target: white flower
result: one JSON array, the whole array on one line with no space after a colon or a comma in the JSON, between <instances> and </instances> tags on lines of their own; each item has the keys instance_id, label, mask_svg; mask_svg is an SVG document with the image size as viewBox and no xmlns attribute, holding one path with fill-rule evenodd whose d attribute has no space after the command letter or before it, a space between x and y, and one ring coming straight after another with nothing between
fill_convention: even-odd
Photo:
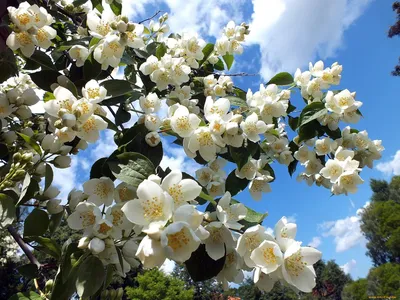
<instances>
[{"instance_id":1,"label":"white flower","mask_svg":"<svg viewBox=\"0 0 400 300\"><path fill-rule=\"evenodd\" d=\"M51 214L57 214L63 211L64 209L64 208L61 204L60 206L61 200L57 199L49 199L46 204L46 208L50 215Z\"/></svg>"},{"instance_id":2,"label":"white flower","mask_svg":"<svg viewBox=\"0 0 400 300\"><path fill-rule=\"evenodd\" d=\"M205 227L208 232L209 230L210 236L204 241L206 252L213 260L217 260L221 258L225 255L225 248L227 251L233 249L235 244L231 233L229 229L219 222L211 222Z\"/></svg>"},{"instance_id":3,"label":"white flower","mask_svg":"<svg viewBox=\"0 0 400 300\"><path fill-rule=\"evenodd\" d=\"M75 45L71 47L69 51L69 54L72 59L76 60L76 66L78 67L82 67L84 64L89 55L89 51L86 47L79 45Z\"/></svg>"},{"instance_id":4,"label":"white flower","mask_svg":"<svg viewBox=\"0 0 400 300\"><path fill-rule=\"evenodd\" d=\"M172 216L173 208L173 200L170 195L163 191L163 189L155 182L149 180L145 180L138 186L137 193L138 198L127 202L122 208L122 209L129 221L139 225L144 226L143 231L146 232L152 232L165 225Z\"/></svg>"},{"instance_id":5,"label":"white flower","mask_svg":"<svg viewBox=\"0 0 400 300\"><path fill-rule=\"evenodd\" d=\"M164 229L161 235L161 245L164 247L167 257L176 261L182 263L189 259L192 253L197 249L200 244L200 239L196 236L192 230L186 222L174 222Z\"/></svg>"},{"instance_id":6,"label":"white flower","mask_svg":"<svg viewBox=\"0 0 400 300\"><path fill-rule=\"evenodd\" d=\"M294 81L298 87L299 86L302 87L307 85L311 78L311 73L308 71L306 71L302 73L300 69L298 68L295 73L294 76Z\"/></svg>"},{"instance_id":7,"label":"white flower","mask_svg":"<svg viewBox=\"0 0 400 300\"><path fill-rule=\"evenodd\" d=\"M104 239L112 235L113 231L114 228L112 223L109 220L105 219L100 219L93 227L93 234L99 238ZM119 235L113 234L113 237L117 239L119 239L123 236Z\"/></svg>"},{"instance_id":8,"label":"white flower","mask_svg":"<svg viewBox=\"0 0 400 300\"><path fill-rule=\"evenodd\" d=\"M266 274L272 273L280 267L283 262L283 258L281 250L278 245L278 244L272 241L265 240L256 248L251 253L250 257L256 265L258 267L260 267L262 272Z\"/></svg>"},{"instance_id":9,"label":"white flower","mask_svg":"<svg viewBox=\"0 0 400 300\"><path fill-rule=\"evenodd\" d=\"M139 104L144 113L148 114L157 112L160 108L161 106L161 102L156 93L150 93L145 97L146 96L141 96L139 99Z\"/></svg>"},{"instance_id":10,"label":"white flower","mask_svg":"<svg viewBox=\"0 0 400 300\"><path fill-rule=\"evenodd\" d=\"M102 86L101 87L97 81L92 79L86 83L84 88L82 88L82 95L91 103L95 104L99 103L106 98L107 94L107 90Z\"/></svg>"},{"instance_id":11,"label":"white flower","mask_svg":"<svg viewBox=\"0 0 400 300\"><path fill-rule=\"evenodd\" d=\"M324 65L323 61L319 60L321 61L316 62L314 66L310 61L309 66L309 70L312 76L318 77L322 75L322 71L324 70Z\"/></svg>"},{"instance_id":12,"label":"white flower","mask_svg":"<svg viewBox=\"0 0 400 300\"><path fill-rule=\"evenodd\" d=\"M75 210L76 206L85 199L86 196L82 191L74 189L68 194L68 203L71 210Z\"/></svg>"},{"instance_id":13,"label":"white flower","mask_svg":"<svg viewBox=\"0 0 400 300\"><path fill-rule=\"evenodd\" d=\"M356 193L357 191L357 185L361 184L364 182L357 172L353 171L347 171L343 173L342 173L338 181L338 186L344 190L346 194L349 193Z\"/></svg>"},{"instance_id":14,"label":"white flower","mask_svg":"<svg viewBox=\"0 0 400 300\"><path fill-rule=\"evenodd\" d=\"M222 282L224 290L228 290L229 286L228 282L233 282L238 284L242 283L244 279L244 275L241 269L242 265L242 258L238 254L234 248L226 253L225 261L223 269L218 273L217 277L217 281Z\"/></svg>"},{"instance_id":15,"label":"white flower","mask_svg":"<svg viewBox=\"0 0 400 300\"><path fill-rule=\"evenodd\" d=\"M113 232L112 236L115 238L120 238L124 235L125 236L130 233L134 225L127 219L124 213L121 208L125 204L123 203L116 203L118 204L112 206L107 209L106 214L106 219L110 221L112 223L113 227Z\"/></svg>"},{"instance_id":16,"label":"white flower","mask_svg":"<svg viewBox=\"0 0 400 300\"><path fill-rule=\"evenodd\" d=\"M157 131L153 131L148 133L147 133L145 137L145 140L148 145L152 147L156 147L161 141L160 135L159 135Z\"/></svg>"},{"instance_id":17,"label":"white flower","mask_svg":"<svg viewBox=\"0 0 400 300\"><path fill-rule=\"evenodd\" d=\"M256 177L250 182L249 187L249 191L251 195L254 200L261 200L262 196L262 193L267 193L271 191L270 187L269 182L273 180L273 177L268 175L263 175L259 174L261 175Z\"/></svg>"},{"instance_id":18,"label":"white flower","mask_svg":"<svg viewBox=\"0 0 400 300\"><path fill-rule=\"evenodd\" d=\"M55 99L54 100L50 100L44 103L44 108L47 113L52 116L57 117L59 116L59 111L62 109L68 111L72 111L72 106L77 99L75 97L69 90L63 87L60 86L55 89L53 93L55 97Z\"/></svg>"},{"instance_id":19,"label":"white flower","mask_svg":"<svg viewBox=\"0 0 400 300\"><path fill-rule=\"evenodd\" d=\"M231 194L227 191L219 201L216 209L217 213L217 216L220 222L224 224L228 228L236 229L238 230L244 226L238 222L246 217L247 212L247 208L241 203L230 204L231 200Z\"/></svg>"},{"instance_id":20,"label":"white flower","mask_svg":"<svg viewBox=\"0 0 400 300\"><path fill-rule=\"evenodd\" d=\"M108 125L102 118L96 115L93 115L87 119L85 123L82 124L77 132L77 136L82 139L90 143L94 143L95 142L99 139L100 136L98 131L106 129Z\"/></svg>"},{"instance_id":21,"label":"white flower","mask_svg":"<svg viewBox=\"0 0 400 300\"><path fill-rule=\"evenodd\" d=\"M184 204L176 209L173 216L173 222L186 222L200 240L204 240L208 238L210 234L205 228L201 225L203 220L203 213L199 212L194 205Z\"/></svg>"},{"instance_id":22,"label":"white flower","mask_svg":"<svg viewBox=\"0 0 400 300\"><path fill-rule=\"evenodd\" d=\"M146 235L141 241L137 250L136 255L143 265L143 269L150 269L156 267L160 267L164 262L166 258L164 249L161 244L159 240L155 240Z\"/></svg>"},{"instance_id":23,"label":"white flower","mask_svg":"<svg viewBox=\"0 0 400 300\"><path fill-rule=\"evenodd\" d=\"M199 117L194 114L190 113L188 109L184 106L183 105L179 105L179 106L174 113L170 120L171 127L173 131L182 137L188 137L192 135L193 131L197 129L201 121Z\"/></svg>"},{"instance_id":24,"label":"white flower","mask_svg":"<svg viewBox=\"0 0 400 300\"><path fill-rule=\"evenodd\" d=\"M102 215L100 209L94 204L90 202L80 202L76 207L74 212L68 217L67 221L70 228L76 230L87 229L85 228L91 229L100 219L101 221Z\"/></svg>"},{"instance_id":25,"label":"white flower","mask_svg":"<svg viewBox=\"0 0 400 300\"><path fill-rule=\"evenodd\" d=\"M142 63L139 68L140 71L145 75L149 75L153 73L155 71L160 68L160 63L157 57L153 55L152 55L147 58L146 62Z\"/></svg>"},{"instance_id":26,"label":"white flower","mask_svg":"<svg viewBox=\"0 0 400 300\"><path fill-rule=\"evenodd\" d=\"M36 41L36 45L47 50L52 44L51 40L55 38L57 35L57 31L49 26L45 26L39 29L38 29L35 35Z\"/></svg>"},{"instance_id":27,"label":"white flower","mask_svg":"<svg viewBox=\"0 0 400 300\"><path fill-rule=\"evenodd\" d=\"M249 159L249 160L240 170L240 172L238 168L235 170L235 175L239 178L243 179L246 178L247 180L251 180L255 178L257 173L257 161L253 159Z\"/></svg>"},{"instance_id":28,"label":"white flower","mask_svg":"<svg viewBox=\"0 0 400 300\"><path fill-rule=\"evenodd\" d=\"M21 49L22 54L27 57L31 57L35 50L35 44L37 43L36 38L25 31L23 31L16 33L17 32L12 32L8 37L6 41L7 46L12 50L15 51L19 49Z\"/></svg>"},{"instance_id":29,"label":"white flower","mask_svg":"<svg viewBox=\"0 0 400 300\"><path fill-rule=\"evenodd\" d=\"M155 114L146 114L144 118L144 123L146 128L150 131L157 131L161 125L161 121L159 117Z\"/></svg>"},{"instance_id":30,"label":"white flower","mask_svg":"<svg viewBox=\"0 0 400 300\"><path fill-rule=\"evenodd\" d=\"M200 127L196 129L190 137L185 138L184 143L184 147L188 149L190 152L195 153L198 151L203 159L207 161L211 161L215 158L217 150L217 145L222 147L224 145L222 140L220 136L217 136L211 133L210 129L207 127ZM185 139L187 142L187 147L185 144Z\"/></svg>"},{"instance_id":31,"label":"white flower","mask_svg":"<svg viewBox=\"0 0 400 300\"><path fill-rule=\"evenodd\" d=\"M110 26L108 21L111 21L111 18L107 18L106 12L103 13L102 18L99 17L94 10L91 10L87 15L87 26L89 27L90 33L93 37L100 38L102 38L109 34L112 30Z\"/></svg>"},{"instance_id":32,"label":"white flower","mask_svg":"<svg viewBox=\"0 0 400 300\"><path fill-rule=\"evenodd\" d=\"M116 35L109 35L100 41L94 51L93 55L94 59L102 65L102 69L105 70L110 66L114 68L118 67L118 63L119 64L125 49L125 47L121 45L119 37Z\"/></svg>"},{"instance_id":33,"label":"white flower","mask_svg":"<svg viewBox=\"0 0 400 300\"><path fill-rule=\"evenodd\" d=\"M237 247L236 249L239 255L243 257L245 262L248 267L254 267L256 266L254 262L250 257L253 250L257 248L264 240L274 241L273 237L267 233L266 228L260 225L256 225L247 229L239 238L237 243Z\"/></svg>"},{"instance_id":34,"label":"white flower","mask_svg":"<svg viewBox=\"0 0 400 300\"><path fill-rule=\"evenodd\" d=\"M0 93L0 118L5 118L9 116L14 110L14 105L9 103L6 94Z\"/></svg>"},{"instance_id":35,"label":"white flower","mask_svg":"<svg viewBox=\"0 0 400 300\"><path fill-rule=\"evenodd\" d=\"M331 153L336 147L336 143L329 138L330 137L324 137L326 138L316 140L315 144L315 148L317 155L322 156Z\"/></svg>"},{"instance_id":36,"label":"white flower","mask_svg":"<svg viewBox=\"0 0 400 300\"><path fill-rule=\"evenodd\" d=\"M284 254L284 262L282 266L282 270L283 278L290 284L294 286L301 291L306 292L311 292L314 287L316 283L315 279L316 275L314 269L312 265L321 259L321 252L311 247L300 247L300 242L295 242L290 246Z\"/></svg>"},{"instance_id":37,"label":"white flower","mask_svg":"<svg viewBox=\"0 0 400 300\"><path fill-rule=\"evenodd\" d=\"M58 156L52 161L55 167L60 168L66 168L70 167L71 163L71 157L69 156L65 156L59 155L61 156Z\"/></svg>"},{"instance_id":38,"label":"white flower","mask_svg":"<svg viewBox=\"0 0 400 300\"><path fill-rule=\"evenodd\" d=\"M230 106L230 102L228 99L224 98L220 98L214 102L213 98L209 95L206 99L204 107L204 112L205 118L209 121L211 121L217 118L218 119L222 118L228 113Z\"/></svg>"},{"instance_id":39,"label":"white flower","mask_svg":"<svg viewBox=\"0 0 400 300\"><path fill-rule=\"evenodd\" d=\"M24 2L20 4L18 8L17 8L10 6L7 9L9 13L11 21L21 30L29 30L33 25L34 27L35 18L31 10L30 11L30 6L28 2Z\"/></svg>"},{"instance_id":40,"label":"white flower","mask_svg":"<svg viewBox=\"0 0 400 300\"><path fill-rule=\"evenodd\" d=\"M98 178L91 179L83 184L84 192L85 194L89 195L88 202L91 202L99 206L105 204L103 205L110 206L113 201L114 187L114 183L110 178L106 177L102 177Z\"/></svg>"},{"instance_id":41,"label":"white flower","mask_svg":"<svg viewBox=\"0 0 400 300\"><path fill-rule=\"evenodd\" d=\"M248 116L245 120L245 121L241 122L240 126L243 131L244 135L251 141L254 142L258 142L260 139L259 134L265 133L269 128L263 121L258 120L258 117L256 113L252 113L252 114Z\"/></svg>"},{"instance_id":42,"label":"white flower","mask_svg":"<svg viewBox=\"0 0 400 300\"><path fill-rule=\"evenodd\" d=\"M192 201L200 195L202 189L200 185L195 181L191 179L182 179L182 173L178 170L172 170L163 180L161 186L163 189L165 191L171 196L174 201L174 207L175 209L184 204L187 204L188 201Z\"/></svg>"},{"instance_id":43,"label":"white flower","mask_svg":"<svg viewBox=\"0 0 400 300\"><path fill-rule=\"evenodd\" d=\"M296 158L299 162L303 164L304 163L311 159L315 158L315 154L312 150L311 152L306 145L302 145L294 154L294 158Z\"/></svg>"},{"instance_id":44,"label":"white flower","mask_svg":"<svg viewBox=\"0 0 400 300\"><path fill-rule=\"evenodd\" d=\"M89 242L88 247L88 249L94 254L98 254L104 251L105 247L105 243L103 240L96 237L95 237Z\"/></svg>"},{"instance_id":45,"label":"white flower","mask_svg":"<svg viewBox=\"0 0 400 300\"><path fill-rule=\"evenodd\" d=\"M276 224L274 230L275 238L281 249L284 252L289 248L294 241L297 231L297 225L294 223L288 223L286 217L282 217Z\"/></svg>"},{"instance_id":46,"label":"white flower","mask_svg":"<svg viewBox=\"0 0 400 300\"><path fill-rule=\"evenodd\" d=\"M254 274L253 279L256 286L262 291L266 292L270 292L273 288L276 282L280 279L281 279L281 269L278 269L272 273L266 274L262 272L261 268L256 267L254 271Z\"/></svg>"},{"instance_id":47,"label":"white flower","mask_svg":"<svg viewBox=\"0 0 400 300\"><path fill-rule=\"evenodd\" d=\"M169 70L165 68L161 67L162 68L157 69L153 72L150 75L150 79L155 83L156 83L158 90L162 91L163 90L167 89L169 82L170 84L171 79L171 75Z\"/></svg>"},{"instance_id":48,"label":"white flower","mask_svg":"<svg viewBox=\"0 0 400 300\"><path fill-rule=\"evenodd\" d=\"M132 199L136 198L136 191L137 189L135 187L123 182L119 184L118 185L114 191L114 198L116 202L116 203L125 202L129 200L134 200Z\"/></svg>"},{"instance_id":49,"label":"white flower","mask_svg":"<svg viewBox=\"0 0 400 300\"><path fill-rule=\"evenodd\" d=\"M145 46L145 44L142 37L140 36L143 34L144 26L145 25L134 23L134 30L125 32L127 38L126 42L129 47L137 49Z\"/></svg>"},{"instance_id":50,"label":"white flower","mask_svg":"<svg viewBox=\"0 0 400 300\"><path fill-rule=\"evenodd\" d=\"M341 162L336 159L332 160L333 159L329 159L326 163L324 168L322 168L320 172L322 176L328 179L330 179L330 182L335 183L336 183L338 179L342 174L344 170L343 171L343 166Z\"/></svg>"},{"instance_id":51,"label":"white flower","mask_svg":"<svg viewBox=\"0 0 400 300\"><path fill-rule=\"evenodd\" d=\"M288 166L294 159L290 150L284 150L279 154L279 158L278 159L279 163L283 164Z\"/></svg>"},{"instance_id":52,"label":"white flower","mask_svg":"<svg viewBox=\"0 0 400 300\"><path fill-rule=\"evenodd\" d=\"M124 258L131 266L135 268L139 266L140 265L138 260L135 255L138 249L138 245L139 246L134 240L130 239L131 240L126 241L123 247L122 248L122 253Z\"/></svg>"},{"instance_id":53,"label":"white flower","mask_svg":"<svg viewBox=\"0 0 400 300\"><path fill-rule=\"evenodd\" d=\"M195 172L197 180L203 186L204 186L208 185L211 181L214 172L211 168L207 167L205 167L200 169L199 169Z\"/></svg>"}]
</instances>

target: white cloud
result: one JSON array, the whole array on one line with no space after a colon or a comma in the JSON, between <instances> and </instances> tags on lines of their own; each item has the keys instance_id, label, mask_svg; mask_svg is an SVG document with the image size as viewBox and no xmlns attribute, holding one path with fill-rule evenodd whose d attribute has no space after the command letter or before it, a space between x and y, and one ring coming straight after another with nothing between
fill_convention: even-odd
<instances>
[{"instance_id":1,"label":"white cloud","mask_svg":"<svg viewBox=\"0 0 400 300\"><path fill-rule=\"evenodd\" d=\"M176 169L194 176L197 169L201 168L201 165L197 164L193 159L188 159L182 147L174 147L168 140L163 140L163 145L164 155L160 165L164 170L168 167L172 170Z\"/></svg>"},{"instance_id":2,"label":"white cloud","mask_svg":"<svg viewBox=\"0 0 400 300\"><path fill-rule=\"evenodd\" d=\"M290 223L296 223L297 214L293 214L293 215L287 217L287 222Z\"/></svg>"},{"instance_id":3,"label":"white cloud","mask_svg":"<svg viewBox=\"0 0 400 300\"><path fill-rule=\"evenodd\" d=\"M174 261L167 259L166 259L162 266L159 268L166 274L171 274L173 271L176 264Z\"/></svg>"},{"instance_id":4,"label":"white cloud","mask_svg":"<svg viewBox=\"0 0 400 300\"><path fill-rule=\"evenodd\" d=\"M378 163L376 167L377 169L383 173L388 176L393 175L400 175L400 150L398 150L391 161Z\"/></svg>"},{"instance_id":5,"label":"white cloud","mask_svg":"<svg viewBox=\"0 0 400 300\"><path fill-rule=\"evenodd\" d=\"M339 267L343 270L343 272L347 274L351 273L351 271L355 269L357 263L355 259L351 259L350 261Z\"/></svg>"},{"instance_id":6,"label":"white cloud","mask_svg":"<svg viewBox=\"0 0 400 300\"><path fill-rule=\"evenodd\" d=\"M327 237L331 236L334 237L334 242L336 246L336 252L343 252L349 249L358 245L364 245L366 241L361 231L360 226L360 215L361 209L357 209L356 215L348 217L334 221L325 222L319 225L323 232L322 236ZM367 207L370 203L368 201L363 208Z\"/></svg>"},{"instance_id":7,"label":"white cloud","mask_svg":"<svg viewBox=\"0 0 400 300\"><path fill-rule=\"evenodd\" d=\"M313 237L312 241L310 242L309 242L308 246L312 247L317 248L321 245L322 241L321 237L320 237L316 236L318 237Z\"/></svg>"},{"instance_id":8,"label":"white cloud","mask_svg":"<svg viewBox=\"0 0 400 300\"><path fill-rule=\"evenodd\" d=\"M79 188L80 184L77 179L76 173L77 174L81 166L80 165L81 162L79 156L71 156L71 164L70 168L60 169L53 167L54 175L52 184L60 189L60 193L57 198L62 199L63 203L67 200L69 192L74 188Z\"/></svg>"},{"instance_id":9,"label":"white cloud","mask_svg":"<svg viewBox=\"0 0 400 300\"><path fill-rule=\"evenodd\" d=\"M296 67L304 66L318 56L322 58L332 57L339 48L343 47L343 33L363 12L372 0L301 0L252 0L253 10L251 25L251 32L248 39L249 43L259 45L262 56L260 73L265 80L280 71L294 72Z\"/></svg>"}]
</instances>

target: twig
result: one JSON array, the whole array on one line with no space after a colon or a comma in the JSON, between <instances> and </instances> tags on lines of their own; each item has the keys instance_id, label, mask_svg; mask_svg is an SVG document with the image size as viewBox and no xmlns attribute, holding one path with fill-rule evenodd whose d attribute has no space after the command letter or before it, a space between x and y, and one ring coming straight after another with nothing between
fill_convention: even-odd
<instances>
[{"instance_id":1,"label":"twig","mask_svg":"<svg viewBox=\"0 0 400 300\"><path fill-rule=\"evenodd\" d=\"M241 73L228 74L214 73L212 74L221 75L233 77L236 76L257 76L260 74L250 74L243 72L239 72Z\"/></svg>"},{"instance_id":2,"label":"twig","mask_svg":"<svg viewBox=\"0 0 400 300\"><path fill-rule=\"evenodd\" d=\"M31 263L37 265L38 269L39 268L42 266L30 250L27 245L23 240L16 230L12 226L8 226L7 228L9 232L20 247L28 258Z\"/></svg>"},{"instance_id":3,"label":"twig","mask_svg":"<svg viewBox=\"0 0 400 300\"><path fill-rule=\"evenodd\" d=\"M147 21L152 19L158 15L160 12L161 14L161 10L158 10L154 15L150 17L139 22L138 24L141 24Z\"/></svg>"}]
</instances>

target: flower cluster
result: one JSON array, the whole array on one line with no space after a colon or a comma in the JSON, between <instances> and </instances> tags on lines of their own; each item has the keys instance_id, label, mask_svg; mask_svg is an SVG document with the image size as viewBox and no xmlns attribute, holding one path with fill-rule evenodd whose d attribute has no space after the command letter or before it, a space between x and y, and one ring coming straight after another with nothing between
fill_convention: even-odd
<instances>
[{"instance_id":1,"label":"flower cluster","mask_svg":"<svg viewBox=\"0 0 400 300\"><path fill-rule=\"evenodd\" d=\"M99 116L106 116L105 112L98 103L105 99L107 92L105 88L101 86L94 80L88 81L82 91L83 97L78 100L74 94L64 86L68 86L68 80L66 77L64 82L59 82L65 84L56 87L53 93L55 98L44 103L44 108L49 117L50 124L53 128L55 138L52 140L60 145L66 142L70 142L77 136L82 140L91 143L96 142L99 137L99 131L107 128L107 123Z\"/></svg>"},{"instance_id":2,"label":"flower cluster","mask_svg":"<svg viewBox=\"0 0 400 300\"><path fill-rule=\"evenodd\" d=\"M243 54L243 47L241 44L245 39L245 35L250 34L249 27L246 23L241 23L240 25L236 26L234 22L230 21L224 29L223 31L223 35L221 38L217 39L215 47L216 47L216 54L222 56L228 54L232 55L233 54ZM208 60L212 63L213 57Z\"/></svg>"},{"instance_id":3,"label":"flower cluster","mask_svg":"<svg viewBox=\"0 0 400 300\"><path fill-rule=\"evenodd\" d=\"M31 57L35 50L36 45L37 46L47 50L52 45L52 41L57 35L56 30L50 26L54 21L53 17L43 7L39 7L35 4L31 5L27 2L22 2L18 8L8 7L8 10L10 18L13 23L13 32L8 37L6 43L8 47L14 51L20 49L23 55L27 57Z\"/></svg>"}]
</instances>

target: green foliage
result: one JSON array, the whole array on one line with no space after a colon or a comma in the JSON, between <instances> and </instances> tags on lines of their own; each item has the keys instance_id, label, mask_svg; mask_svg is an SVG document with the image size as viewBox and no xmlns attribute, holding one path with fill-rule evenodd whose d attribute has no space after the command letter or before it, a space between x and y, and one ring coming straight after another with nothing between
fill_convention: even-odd
<instances>
[{"instance_id":1,"label":"green foliage","mask_svg":"<svg viewBox=\"0 0 400 300\"><path fill-rule=\"evenodd\" d=\"M15 204L12 198L5 194L0 194L0 228L4 228L12 224L16 216Z\"/></svg>"},{"instance_id":2,"label":"green foliage","mask_svg":"<svg viewBox=\"0 0 400 300\"><path fill-rule=\"evenodd\" d=\"M367 295L367 290L368 280L366 279L359 279L355 281L346 285L343 290L342 295L342 299L345 300L366 300L370 299Z\"/></svg>"},{"instance_id":3,"label":"green foliage","mask_svg":"<svg viewBox=\"0 0 400 300\"><path fill-rule=\"evenodd\" d=\"M399 192L400 190L398 186L400 177L395 176L390 184L384 181L371 180L371 187L374 193L371 199L371 204L363 211L361 221L361 228L367 240L367 255L370 256L373 262L376 266L389 262L400 262L400 203Z\"/></svg>"},{"instance_id":4,"label":"green foliage","mask_svg":"<svg viewBox=\"0 0 400 300\"><path fill-rule=\"evenodd\" d=\"M400 264L396 263L387 263L375 268L371 269L367 277L368 281L368 295L378 295L393 296L399 299L400 295Z\"/></svg>"},{"instance_id":5,"label":"green foliage","mask_svg":"<svg viewBox=\"0 0 400 300\"><path fill-rule=\"evenodd\" d=\"M83 298L89 297L95 294L100 288L103 284L105 277L105 270L103 264L100 259L94 256L89 256L91 257L86 258L80 266L78 272L76 282L76 287L78 295Z\"/></svg>"},{"instance_id":6,"label":"green foliage","mask_svg":"<svg viewBox=\"0 0 400 300\"><path fill-rule=\"evenodd\" d=\"M185 289L184 282L178 279L171 276L166 275L161 271L154 269L148 271L143 274L137 276L136 280L138 285L137 287L126 287L126 293L129 299L136 300L153 300L157 299L170 300L189 300L193 299L193 289Z\"/></svg>"},{"instance_id":7,"label":"green foliage","mask_svg":"<svg viewBox=\"0 0 400 300\"><path fill-rule=\"evenodd\" d=\"M44 234L48 228L49 222L48 213L43 210L36 208L28 215L29 216L25 219L24 228L24 235L25 237L30 236L38 236Z\"/></svg>"},{"instance_id":8,"label":"green foliage","mask_svg":"<svg viewBox=\"0 0 400 300\"><path fill-rule=\"evenodd\" d=\"M276 74L267 84L285 85L289 85L293 83L294 81L294 80L291 74L286 72L283 72Z\"/></svg>"}]
</instances>

